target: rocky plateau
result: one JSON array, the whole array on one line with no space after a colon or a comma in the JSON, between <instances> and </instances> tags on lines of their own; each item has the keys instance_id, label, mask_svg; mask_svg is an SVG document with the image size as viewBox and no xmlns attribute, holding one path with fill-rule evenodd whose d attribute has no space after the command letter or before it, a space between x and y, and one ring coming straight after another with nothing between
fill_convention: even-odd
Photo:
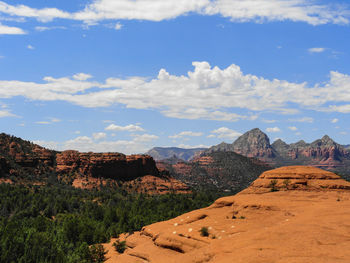
<instances>
[{"instance_id":1,"label":"rocky plateau","mask_svg":"<svg viewBox=\"0 0 350 263\"><path fill-rule=\"evenodd\" d=\"M47 177L53 174L72 182L74 187L91 189L95 187L105 186L114 182L118 184L124 184L130 189L140 192L157 193L178 192L189 192L188 187L184 184L171 177L165 172L160 173L152 157L147 155L126 155L119 153L83 153L71 150L60 152L49 150L25 140L2 133L0 137L0 181L10 183L16 178L26 182L35 181L40 181L43 177Z\"/></svg>"},{"instance_id":2,"label":"rocky plateau","mask_svg":"<svg viewBox=\"0 0 350 263\"><path fill-rule=\"evenodd\" d=\"M118 253L112 245L116 238L103 245L108 250L106 263L138 263L142 262L161 263L201 263L208 262L223 263L227 262L256 263L328 263L349 262L350 256L350 182L345 181L335 174L318 168L307 166L287 166L265 172L246 189L235 195L218 199L211 206L184 214L173 219L157 223L143 227L141 231L130 234L124 234L119 237L118 242L125 241L127 249L122 253Z\"/></svg>"}]
</instances>

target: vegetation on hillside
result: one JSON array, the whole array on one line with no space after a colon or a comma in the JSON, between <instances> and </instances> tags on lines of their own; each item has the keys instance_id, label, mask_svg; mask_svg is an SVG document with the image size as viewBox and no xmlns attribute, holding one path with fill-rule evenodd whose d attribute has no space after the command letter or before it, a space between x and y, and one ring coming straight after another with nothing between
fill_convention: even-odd
<instances>
[{"instance_id":1,"label":"vegetation on hillside","mask_svg":"<svg viewBox=\"0 0 350 263\"><path fill-rule=\"evenodd\" d=\"M204 192L197 192L187 195L178 195L172 194L153 196L138 194L131 194L121 188L104 188L92 191L77 189L65 184L57 182L48 182L45 186L0 184L0 262L24 262L28 263L53 262L96 262L97 258L103 257L102 251L97 247L91 245L108 241L112 237L116 237L121 233L139 230L145 225L158 221L169 219L191 210L200 208L208 205L217 198L219 194Z\"/></svg>"}]
</instances>

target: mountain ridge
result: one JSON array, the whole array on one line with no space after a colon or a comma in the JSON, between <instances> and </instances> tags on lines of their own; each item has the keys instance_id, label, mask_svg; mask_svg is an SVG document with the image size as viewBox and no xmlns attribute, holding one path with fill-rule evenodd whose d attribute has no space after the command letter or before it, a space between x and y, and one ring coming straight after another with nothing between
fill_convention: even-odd
<instances>
[{"instance_id":1,"label":"mountain ridge","mask_svg":"<svg viewBox=\"0 0 350 263\"><path fill-rule=\"evenodd\" d=\"M266 162L276 167L288 165L310 165L335 171L342 173L350 174L350 151L343 146L337 143L327 135L310 143L306 143L303 139L295 143L288 144L280 139L277 140L271 144L267 135L259 129L255 128L245 133L239 137L231 144L222 143L218 145L211 147L202 154L218 151L233 151L249 157L253 157Z\"/></svg>"}]
</instances>

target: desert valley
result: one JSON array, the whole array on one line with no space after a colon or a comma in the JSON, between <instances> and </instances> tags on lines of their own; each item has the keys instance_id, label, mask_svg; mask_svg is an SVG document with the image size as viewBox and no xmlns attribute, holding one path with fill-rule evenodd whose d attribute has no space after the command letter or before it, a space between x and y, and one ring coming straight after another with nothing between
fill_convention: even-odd
<instances>
[{"instance_id":1,"label":"desert valley","mask_svg":"<svg viewBox=\"0 0 350 263\"><path fill-rule=\"evenodd\" d=\"M0 263L350 263L350 0L33 0L0 0Z\"/></svg>"},{"instance_id":2,"label":"desert valley","mask_svg":"<svg viewBox=\"0 0 350 263\"><path fill-rule=\"evenodd\" d=\"M56 236L60 240L54 241L56 248L67 253L42 260L64 261L148 262L184 262L347 262L350 255L346 253L350 245L349 227L346 222L350 219L346 210L350 208L350 183L340 176L324 169L335 170L340 168L343 173L349 158L348 150L326 136L311 144L304 143L302 147L284 146L290 151L280 151L278 141L270 145L268 137L258 129L253 129L240 137L232 144L222 144L206 149L196 149L187 160L179 158L187 149L171 148L154 148L147 153L154 154L155 150L171 151L172 157L156 161L149 155L126 155L119 153L83 153L76 151L53 151L13 136L1 134L0 148L2 200L2 261L7 262L16 251L16 259L29 260L43 256L38 250L44 240L59 230L66 234ZM43 224L41 230L25 224L11 231L34 231L32 236L24 241L24 249L15 248L23 241L8 240L9 227L20 219L27 223L28 216ZM25 204L23 208L15 194L11 199L12 192L23 196ZM295 162L293 166L281 166L282 161L288 163ZM32 203L37 198L30 193L37 193L39 200ZM71 244L71 249L59 243ZM169 221L154 223L165 218ZM78 204L85 199L86 205Z\"/></svg>"}]
</instances>

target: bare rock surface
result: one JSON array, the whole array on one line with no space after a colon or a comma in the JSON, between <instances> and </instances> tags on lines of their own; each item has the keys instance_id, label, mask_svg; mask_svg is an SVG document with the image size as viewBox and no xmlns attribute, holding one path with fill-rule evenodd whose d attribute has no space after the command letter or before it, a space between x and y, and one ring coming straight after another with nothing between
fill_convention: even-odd
<instances>
[{"instance_id":1,"label":"bare rock surface","mask_svg":"<svg viewBox=\"0 0 350 263\"><path fill-rule=\"evenodd\" d=\"M277 169L265 172L248 188L236 195L218 199L209 207L190 212L170 220L146 226L140 231L132 234L121 235L119 241L126 241L127 248L123 254L118 254L112 246L114 239L109 243L104 245L108 252L106 262L131 263L135 262L170 263L236 262L247 263L324 263L350 262L350 183L343 180L337 175L314 167L292 166ZM271 192L270 180L277 180L277 191ZM201 230L204 226L208 231L208 236L201 235ZM290 183L287 187L279 183L290 179ZM300 179L307 183L299 184Z\"/></svg>"}]
</instances>

